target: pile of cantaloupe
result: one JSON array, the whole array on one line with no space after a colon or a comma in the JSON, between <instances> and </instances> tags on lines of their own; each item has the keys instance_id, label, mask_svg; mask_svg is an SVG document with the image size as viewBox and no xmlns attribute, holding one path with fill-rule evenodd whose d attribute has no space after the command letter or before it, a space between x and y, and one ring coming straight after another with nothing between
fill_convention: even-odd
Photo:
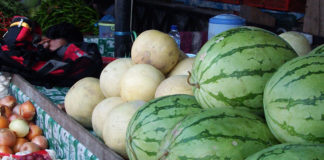
<instances>
[{"instance_id":1,"label":"pile of cantaloupe","mask_svg":"<svg viewBox=\"0 0 324 160\"><path fill-rule=\"evenodd\" d=\"M88 128L93 128L94 132L112 149L124 157L127 157L125 146L126 129L129 121L138 108L147 102L155 98L168 95L179 94L186 94L193 95L191 87L187 82L188 74L191 70L194 58L188 58L177 46L174 40L168 34L155 30L149 30L140 34L133 44L131 52L131 58L120 58L108 64L102 71L99 79L89 77L82 79L72 86L68 92L65 99L65 106L67 113L84 126Z\"/></svg>"}]
</instances>

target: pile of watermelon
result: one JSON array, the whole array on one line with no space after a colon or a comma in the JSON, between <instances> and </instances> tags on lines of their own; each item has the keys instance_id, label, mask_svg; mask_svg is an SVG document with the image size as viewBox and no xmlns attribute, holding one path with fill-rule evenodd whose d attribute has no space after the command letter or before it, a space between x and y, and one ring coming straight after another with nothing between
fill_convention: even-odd
<instances>
[{"instance_id":1,"label":"pile of watermelon","mask_svg":"<svg viewBox=\"0 0 324 160\"><path fill-rule=\"evenodd\" d=\"M324 45L320 46L304 56L298 56L294 49L284 39L269 31L255 27L239 27L221 33L213 37L202 47L194 61L192 69L189 75L188 83L192 86L194 95L179 94L160 97L151 100L137 110L128 124L126 139L126 147L128 158L132 160L208 160L221 159L244 160L269 159L273 160L304 159L310 160L324 158Z\"/></svg>"}]
</instances>

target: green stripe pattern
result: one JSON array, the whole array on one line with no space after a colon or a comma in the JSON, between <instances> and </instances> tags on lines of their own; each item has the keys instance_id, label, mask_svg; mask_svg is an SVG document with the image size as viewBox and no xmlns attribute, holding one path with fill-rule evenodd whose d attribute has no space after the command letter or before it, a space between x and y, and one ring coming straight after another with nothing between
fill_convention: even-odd
<instances>
[{"instance_id":1,"label":"green stripe pattern","mask_svg":"<svg viewBox=\"0 0 324 160\"><path fill-rule=\"evenodd\" d=\"M318 54L316 55L310 55L296 58L283 65L273 76L266 85L264 93L264 105L265 117L269 127L275 136L283 143L301 143L305 142L316 143L324 143L324 54Z\"/></svg>"},{"instance_id":2,"label":"green stripe pattern","mask_svg":"<svg viewBox=\"0 0 324 160\"><path fill-rule=\"evenodd\" d=\"M189 82L199 84L199 88L193 88L194 94L202 108L212 108L226 106L243 109L259 113L263 113L262 101L264 88L267 81L280 66L289 60L297 56L296 52L291 48L289 44L280 37L273 33L256 27L239 27L221 33L211 39L202 47L197 56L193 65L192 75Z\"/></svg>"},{"instance_id":3,"label":"green stripe pattern","mask_svg":"<svg viewBox=\"0 0 324 160\"><path fill-rule=\"evenodd\" d=\"M201 112L202 109L196 100L194 96L188 95L182 95L174 95L162 97L152 100L145 104L142 108L138 110L132 118L129 124L127 134L127 145L126 149L130 160L149 160L156 159L156 155L159 149L161 140L165 137L166 133L174 127L174 125L184 118L186 115Z\"/></svg>"},{"instance_id":4,"label":"green stripe pattern","mask_svg":"<svg viewBox=\"0 0 324 160\"><path fill-rule=\"evenodd\" d=\"M246 160L301 160L299 159L308 160L323 160L324 158L324 144L308 144L302 143L304 144L280 144L272 146L256 153L248 157Z\"/></svg>"},{"instance_id":5,"label":"green stripe pattern","mask_svg":"<svg viewBox=\"0 0 324 160\"><path fill-rule=\"evenodd\" d=\"M309 54L309 55L318 54L324 54L324 44L321 45L312 50Z\"/></svg>"},{"instance_id":6,"label":"green stripe pattern","mask_svg":"<svg viewBox=\"0 0 324 160\"><path fill-rule=\"evenodd\" d=\"M188 115L185 119L181 121L170 131L162 142L160 151L158 155L158 160L204 160L225 159L242 160L252 154L270 146L277 144L277 141L271 133L264 120L258 116L249 112L242 110L237 110L227 107L222 108L206 109L197 115Z\"/></svg>"}]
</instances>

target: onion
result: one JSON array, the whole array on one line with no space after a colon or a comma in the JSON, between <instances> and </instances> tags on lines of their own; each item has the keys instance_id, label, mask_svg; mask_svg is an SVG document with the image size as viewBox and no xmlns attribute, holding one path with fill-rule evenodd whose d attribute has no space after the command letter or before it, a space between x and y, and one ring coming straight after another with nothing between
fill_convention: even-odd
<instances>
[{"instance_id":1,"label":"onion","mask_svg":"<svg viewBox=\"0 0 324 160\"><path fill-rule=\"evenodd\" d=\"M10 122L16 119L24 119L19 115L14 113L8 118L9 122Z\"/></svg>"},{"instance_id":2,"label":"onion","mask_svg":"<svg viewBox=\"0 0 324 160\"><path fill-rule=\"evenodd\" d=\"M13 120L11 123L10 121L9 128L9 129L15 132L18 138L19 137L25 137L28 133L29 132L29 128L28 123L24 120L20 119L17 119Z\"/></svg>"},{"instance_id":3,"label":"onion","mask_svg":"<svg viewBox=\"0 0 324 160\"><path fill-rule=\"evenodd\" d=\"M48 147L48 142L46 138L47 137L45 137L41 135L39 136L34 137L31 141L32 142L36 144L40 147L41 150L49 148Z\"/></svg>"},{"instance_id":4,"label":"onion","mask_svg":"<svg viewBox=\"0 0 324 160\"><path fill-rule=\"evenodd\" d=\"M0 99L0 104L3 105L7 106L11 109L14 107L17 101L15 97L10 95L7 96Z\"/></svg>"},{"instance_id":5,"label":"onion","mask_svg":"<svg viewBox=\"0 0 324 160\"><path fill-rule=\"evenodd\" d=\"M31 100L30 102L29 100L25 102L20 105L19 110L19 115L21 115L24 119L28 121L33 119L34 115L36 114L36 110L34 106L31 102Z\"/></svg>"},{"instance_id":6,"label":"onion","mask_svg":"<svg viewBox=\"0 0 324 160\"><path fill-rule=\"evenodd\" d=\"M19 151L21 147L24 143L28 142L29 141L25 138L17 138L16 143L13 148L14 153L19 152Z\"/></svg>"},{"instance_id":7,"label":"onion","mask_svg":"<svg viewBox=\"0 0 324 160\"><path fill-rule=\"evenodd\" d=\"M12 113L18 114L19 116L19 109L21 104L18 104L14 106L12 110Z\"/></svg>"},{"instance_id":8,"label":"onion","mask_svg":"<svg viewBox=\"0 0 324 160\"><path fill-rule=\"evenodd\" d=\"M11 130L6 128L2 128L1 130L0 128L0 145L3 145L11 147L15 145L16 141L16 136Z\"/></svg>"},{"instance_id":9,"label":"onion","mask_svg":"<svg viewBox=\"0 0 324 160\"><path fill-rule=\"evenodd\" d=\"M0 146L0 153L11 154L13 154L13 151L10 147L6 146Z\"/></svg>"},{"instance_id":10,"label":"onion","mask_svg":"<svg viewBox=\"0 0 324 160\"><path fill-rule=\"evenodd\" d=\"M39 126L32 124L30 125L29 126L29 132L26 137L27 137L28 140L32 140L33 138L37 136L42 135L42 130Z\"/></svg>"},{"instance_id":11,"label":"onion","mask_svg":"<svg viewBox=\"0 0 324 160\"><path fill-rule=\"evenodd\" d=\"M0 109L1 113L1 116L6 116L7 118L10 117L10 116L12 113L11 109L7 106L3 105L1 107L0 105L1 109L0 107L1 111Z\"/></svg>"},{"instance_id":12,"label":"onion","mask_svg":"<svg viewBox=\"0 0 324 160\"><path fill-rule=\"evenodd\" d=\"M27 142L23 144L20 149L19 152L27 151L31 152L35 152L40 150L39 146L36 144L32 142Z\"/></svg>"},{"instance_id":13,"label":"onion","mask_svg":"<svg viewBox=\"0 0 324 160\"><path fill-rule=\"evenodd\" d=\"M8 128L9 124L9 120L5 117L4 116L0 116L0 128Z\"/></svg>"}]
</instances>

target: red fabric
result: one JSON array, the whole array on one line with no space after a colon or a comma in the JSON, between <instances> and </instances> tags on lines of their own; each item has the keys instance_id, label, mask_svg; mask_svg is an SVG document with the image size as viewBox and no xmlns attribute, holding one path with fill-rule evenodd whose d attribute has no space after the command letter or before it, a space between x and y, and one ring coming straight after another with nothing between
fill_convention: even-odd
<instances>
[{"instance_id":1,"label":"red fabric","mask_svg":"<svg viewBox=\"0 0 324 160\"><path fill-rule=\"evenodd\" d=\"M24 65L23 63L24 59L23 57L11 56L12 59L21 64Z\"/></svg>"},{"instance_id":2,"label":"red fabric","mask_svg":"<svg viewBox=\"0 0 324 160\"><path fill-rule=\"evenodd\" d=\"M189 53L196 54L205 43L207 42L208 38L208 32L204 31L200 32L180 32L180 36L181 42L180 46L181 50L185 53Z\"/></svg>"},{"instance_id":3,"label":"red fabric","mask_svg":"<svg viewBox=\"0 0 324 160\"><path fill-rule=\"evenodd\" d=\"M74 61L79 58L85 55L86 53L79 48L75 45L74 44L70 44L64 54L63 59L64 60L70 59Z\"/></svg>"},{"instance_id":4,"label":"red fabric","mask_svg":"<svg viewBox=\"0 0 324 160\"><path fill-rule=\"evenodd\" d=\"M30 30L28 28L24 27L22 27L22 28L18 35L16 39L16 41L23 41L28 40L26 41L31 41L32 39L30 32Z\"/></svg>"},{"instance_id":5,"label":"red fabric","mask_svg":"<svg viewBox=\"0 0 324 160\"><path fill-rule=\"evenodd\" d=\"M38 71L48 62L45 61L41 61L39 62L31 68L34 69L32 70ZM59 69L55 70L49 73L55 75L59 75L64 73L64 70L62 69Z\"/></svg>"},{"instance_id":6,"label":"red fabric","mask_svg":"<svg viewBox=\"0 0 324 160\"><path fill-rule=\"evenodd\" d=\"M62 69L59 69L55 70L51 72L50 73L50 74L55 75L60 75L64 73L65 71Z\"/></svg>"},{"instance_id":7,"label":"red fabric","mask_svg":"<svg viewBox=\"0 0 324 160\"><path fill-rule=\"evenodd\" d=\"M2 47L1 45L1 49L4 51L9 51L9 49L7 45L3 45Z\"/></svg>"},{"instance_id":8,"label":"red fabric","mask_svg":"<svg viewBox=\"0 0 324 160\"><path fill-rule=\"evenodd\" d=\"M4 153L0 153L0 158L4 157L5 156L15 158L17 160L35 159L50 160L52 160L51 156L49 154L46 150L41 150L39 151L23 155L17 155Z\"/></svg>"}]
</instances>

